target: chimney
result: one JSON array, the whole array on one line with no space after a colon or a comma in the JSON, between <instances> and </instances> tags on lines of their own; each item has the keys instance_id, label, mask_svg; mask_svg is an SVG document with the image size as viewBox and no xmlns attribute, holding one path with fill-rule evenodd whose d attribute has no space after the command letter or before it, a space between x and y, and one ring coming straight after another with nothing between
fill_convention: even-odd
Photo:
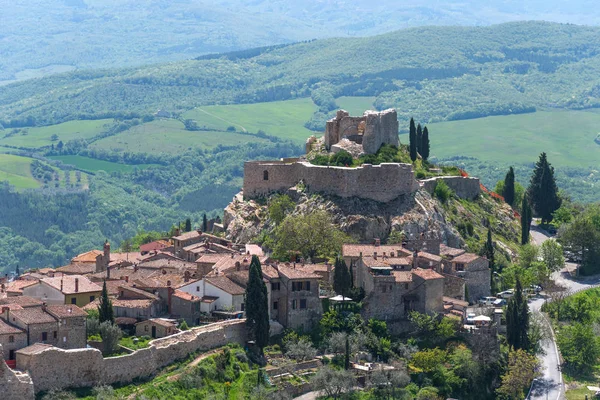
<instances>
[{"instance_id":1,"label":"chimney","mask_svg":"<svg viewBox=\"0 0 600 400\"><path fill-rule=\"evenodd\" d=\"M171 281L169 280L168 279L166 283L169 288L171 285Z\"/></svg>"},{"instance_id":2,"label":"chimney","mask_svg":"<svg viewBox=\"0 0 600 400\"><path fill-rule=\"evenodd\" d=\"M374 245L376 246L380 246L380 240L379 238L375 238L374 241Z\"/></svg>"},{"instance_id":3,"label":"chimney","mask_svg":"<svg viewBox=\"0 0 600 400\"><path fill-rule=\"evenodd\" d=\"M60 290L62 293L63 289L63 279L61 276L60 286Z\"/></svg>"},{"instance_id":4,"label":"chimney","mask_svg":"<svg viewBox=\"0 0 600 400\"><path fill-rule=\"evenodd\" d=\"M78 292L79 286L79 278L75 278L74 283L75 281L75 292Z\"/></svg>"},{"instance_id":5,"label":"chimney","mask_svg":"<svg viewBox=\"0 0 600 400\"><path fill-rule=\"evenodd\" d=\"M135 265L134 266L134 272L137 272L139 268L137 264Z\"/></svg>"},{"instance_id":6,"label":"chimney","mask_svg":"<svg viewBox=\"0 0 600 400\"><path fill-rule=\"evenodd\" d=\"M10 307L2 307L2 314L5 314L6 318L6 321L10 321L9 320Z\"/></svg>"},{"instance_id":7,"label":"chimney","mask_svg":"<svg viewBox=\"0 0 600 400\"><path fill-rule=\"evenodd\" d=\"M240 271L241 270L241 266L240 262L236 262L235 265L236 271Z\"/></svg>"},{"instance_id":8,"label":"chimney","mask_svg":"<svg viewBox=\"0 0 600 400\"><path fill-rule=\"evenodd\" d=\"M385 260L386 256L386 252L383 252L383 257Z\"/></svg>"},{"instance_id":9,"label":"chimney","mask_svg":"<svg viewBox=\"0 0 600 400\"><path fill-rule=\"evenodd\" d=\"M103 252L104 259L103 259L105 267L107 268L109 263L110 263L110 243L106 240L104 245Z\"/></svg>"},{"instance_id":10,"label":"chimney","mask_svg":"<svg viewBox=\"0 0 600 400\"><path fill-rule=\"evenodd\" d=\"M41 308L43 309L41 310L45 312L47 308L47 306L46 302L43 302Z\"/></svg>"},{"instance_id":11,"label":"chimney","mask_svg":"<svg viewBox=\"0 0 600 400\"><path fill-rule=\"evenodd\" d=\"M184 273L184 282L188 282L190 279L190 272L186 270Z\"/></svg>"},{"instance_id":12,"label":"chimney","mask_svg":"<svg viewBox=\"0 0 600 400\"><path fill-rule=\"evenodd\" d=\"M129 276L125 276L124 279L127 284L129 281Z\"/></svg>"}]
</instances>

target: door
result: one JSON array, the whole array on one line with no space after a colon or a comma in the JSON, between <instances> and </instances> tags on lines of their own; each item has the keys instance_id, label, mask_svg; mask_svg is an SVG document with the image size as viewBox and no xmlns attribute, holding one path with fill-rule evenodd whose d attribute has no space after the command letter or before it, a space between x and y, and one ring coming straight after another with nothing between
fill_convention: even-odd
<instances>
[{"instance_id":1,"label":"door","mask_svg":"<svg viewBox=\"0 0 600 400\"><path fill-rule=\"evenodd\" d=\"M156 326L152 326L152 333L151 331L152 338L156 338Z\"/></svg>"},{"instance_id":2,"label":"door","mask_svg":"<svg viewBox=\"0 0 600 400\"><path fill-rule=\"evenodd\" d=\"M15 358L15 350L10 350L9 353L9 360L15 360L16 356Z\"/></svg>"}]
</instances>

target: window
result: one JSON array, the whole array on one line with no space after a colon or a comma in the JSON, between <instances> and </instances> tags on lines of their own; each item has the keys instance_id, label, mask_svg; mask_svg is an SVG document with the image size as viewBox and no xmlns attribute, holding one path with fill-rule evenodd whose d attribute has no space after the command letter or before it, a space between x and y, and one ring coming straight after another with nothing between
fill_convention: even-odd
<instances>
[{"instance_id":1,"label":"window","mask_svg":"<svg viewBox=\"0 0 600 400\"><path fill-rule=\"evenodd\" d=\"M409 286L409 284L407 283L404 284L405 290L408 290Z\"/></svg>"},{"instance_id":2,"label":"window","mask_svg":"<svg viewBox=\"0 0 600 400\"><path fill-rule=\"evenodd\" d=\"M42 332L42 341L47 341L47 336L48 338L47 332Z\"/></svg>"},{"instance_id":3,"label":"window","mask_svg":"<svg viewBox=\"0 0 600 400\"><path fill-rule=\"evenodd\" d=\"M57 331L53 331L53 338L56 339L57 337Z\"/></svg>"},{"instance_id":4,"label":"window","mask_svg":"<svg viewBox=\"0 0 600 400\"><path fill-rule=\"evenodd\" d=\"M271 289L272 291L279 290L280 290L280 282L274 282L276 283L271 283Z\"/></svg>"},{"instance_id":5,"label":"window","mask_svg":"<svg viewBox=\"0 0 600 400\"><path fill-rule=\"evenodd\" d=\"M292 300L292 308L294 311L297 307L297 300Z\"/></svg>"},{"instance_id":6,"label":"window","mask_svg":"<svg viewBox=\"0 0 600 400\"><path fill-rule=\"evenodd\" d=\"M77 301L78 300L74 297L72 297L71 300L71 304L72 304L76 305Z\"/></svg>"},{"instance_id":7,"label":"window","mask_svg":"<svg viewBox=\"0 0 600 400\"><path fill-rule=\"evenodd\" d=\"M90 302L93 302L95 300L95 296L90 296Z\"/></svg>"},{"instance_id":8,"label":"window","mask_svg":"<svg viewBox=\"0 0 600 400\"><path fill-rule=\"evenodd\" d=\"M268 171L265 170L263 173L263 180L267 181L268 179L269 181L269 175Z\"/></svg>"},{"instance_id":9,"label":"window","mask_svg":"<svg viewBox=\"0 0 600 400\"><path fill-rule=\"evenodd\" d=\"M9 344L10 343L14 343L14 336L12 335L10 335L8 339Z\"/></svg>"},{"instance_id":10,"label":"window","mask_svg":"<svg viewBox=\"0 0 600 400\"><path fill-rule=\"evenodd\" d=\"M278 310L278 301L274 301L273 304L273 310Z\"/></svg>"},{"instance_id":11,"label":"window","mask_svg":"<svg viewBox=\"0 0 600 400\"><path fill-rule=\"evenodd\" d=\"M148 325L145 325L144 329L146 333L148 330Z\"/></svg>"},{"instance_id":12,"label":"window","mask_svg":"<svg viewBox=\"0 0 600 400\"><path fill-rule=\"evenodd\" d=\"M241 311L244 311L245 307L245 304L243 303L241 303Z\"/></svg>"},{"instance_id":13,"label":"window","mask_svg":"<svg viewBox=\"0 0 600 400\"><path fill-rule=\"evenodd\" d=\"M200 286L196 286L196 291L199 292L200 290Z\"/></svg>"},{"instance_id":14,"label":"window","mask_svg":"<svg viewBox=\"0 0 600 400\"><path fill-rule=\"evenodd\" d=\"M300 309L306 309L306 299L300 299Z\"/></svg>"},{"instance_id":15,"label":"window","mask_svg":"<svg viewBox=\"0 0 600 400\"><path fill-rule=\"evenodd\" d=\"M460 263L457 263L456 266L456 271L464 271L464 264Z\"/></svg>"},{"instance_id":16,"label":"window","mask_svg":"<svg viewBox=\"0 0 600 400\"><path fill-rule=\"evenodd\" d=\"M310 281L306 281L308 282L305 282L305 290L310 291Z\"/></svg>"}]
</instances>

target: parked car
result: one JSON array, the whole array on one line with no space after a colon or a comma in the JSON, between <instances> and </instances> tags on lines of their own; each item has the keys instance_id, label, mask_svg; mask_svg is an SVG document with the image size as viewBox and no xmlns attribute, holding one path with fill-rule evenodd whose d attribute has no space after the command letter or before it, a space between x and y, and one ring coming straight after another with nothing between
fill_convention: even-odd
<instances>
[{"instance_id":1,"label":"parked car","mask_svg":"<svg viewBox=\"0 0 600 400\"><path fill-rule=\"evenodd\" d=\"M500 299L496 299L493 303L493 306L496 307L501 307L505 305L506 305L507 302L506 299L502 298L498 298Z\"/></svg>"},{"instance_id":2,"label":"parked car","mask_svg":"<svg viewBox=\"0 0 600 400\"><path fill-rule=\"evenodd\" d=\"M479 302L480 305L492 305L496 299L496 297L495 297L487 296L489 297L484 297L480 298L478 302Z\"/></svg>"},{"instance_id":3,"label":"parked car","mask_svg":"<svg viewBox=\"0 0 600 400\"><path fill-rule=\"evenodd\" d=\"M497 294L498 299L499 298L506 299L510 299L514 294L514 289L508 289Z\"/></svg>"},{"instance_id":4,"label":"parked car","mask_svg":"<svg viewBox=\"0 0 600 400\"><path fill-rule=\"evenodd\" d=\"M476 315L475 313L468 313L467 316L466 320L466 324L470 325L474 325L475 323L473 319L477 316Z\"/></svg>"}]
</instances>

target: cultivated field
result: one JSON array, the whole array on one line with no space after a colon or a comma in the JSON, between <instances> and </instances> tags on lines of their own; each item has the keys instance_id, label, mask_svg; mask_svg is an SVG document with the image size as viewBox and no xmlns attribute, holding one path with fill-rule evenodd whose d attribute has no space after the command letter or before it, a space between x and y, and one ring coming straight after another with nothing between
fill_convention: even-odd
<instances>
[{"instance_id":1,"label":"cultivated field","mask_svg":"<svg viewBox=\"0 0 600 400\"><path fill-rule=\"evenodd\" d=\"M353 116L358 116L363 115L364 111L369 110L375 110L373 104L376 98L377 97L371 96L360 97L354 96L343 96L336 99L336 103L340 108L345 110L349 112Z\"/></svg>"},{"instance_id":2,"label":"cultivated field","mask_svg":"<svg viewBox=\"0 0 600 400\"><path fill-rule=\"evenodd\" d=\"M0 181L7 181L18 189L23 189L36 188L40 186L40 183L32 177L30 166L33 159L9 154L0 154Z\"/></svg>"},{"instance_id":3,"label":"cultivated field","mask_svg":"<svg viewBox=\"0 0 600 400\"><path fill-rule=\"evenodd\" d=\"M151 165L146 164L136 165L131 165L111 162L82 156L72 155L67 155L65 156L50 156L47 158L61 161L65 164L72 165L79 169L92 172L96 172L102 170L109 173L112 172L130 172L134 170L134 168L146 168Z\"/></svg>"},{"instance_id":4,"label":"cultivated field","mask_svg":"<svg viewBox=\"0 0 600 400\"><path fill-rule=\"evenodd\" d=\"M4 137L0 138L0 146L5 145L32 148L36 148L44 146L57 145L59 141L65 142L75 139L88 139L101 133L107 129L112 123L113 119L102 119L100 120L81 120L71 121L55 125L41 127L21 128L16 130L8 129L2 131ZM55 133L59 137L55 140L50 139ZM13 130L17 132L12 134Z\"/></svg>"}]
</instances>

